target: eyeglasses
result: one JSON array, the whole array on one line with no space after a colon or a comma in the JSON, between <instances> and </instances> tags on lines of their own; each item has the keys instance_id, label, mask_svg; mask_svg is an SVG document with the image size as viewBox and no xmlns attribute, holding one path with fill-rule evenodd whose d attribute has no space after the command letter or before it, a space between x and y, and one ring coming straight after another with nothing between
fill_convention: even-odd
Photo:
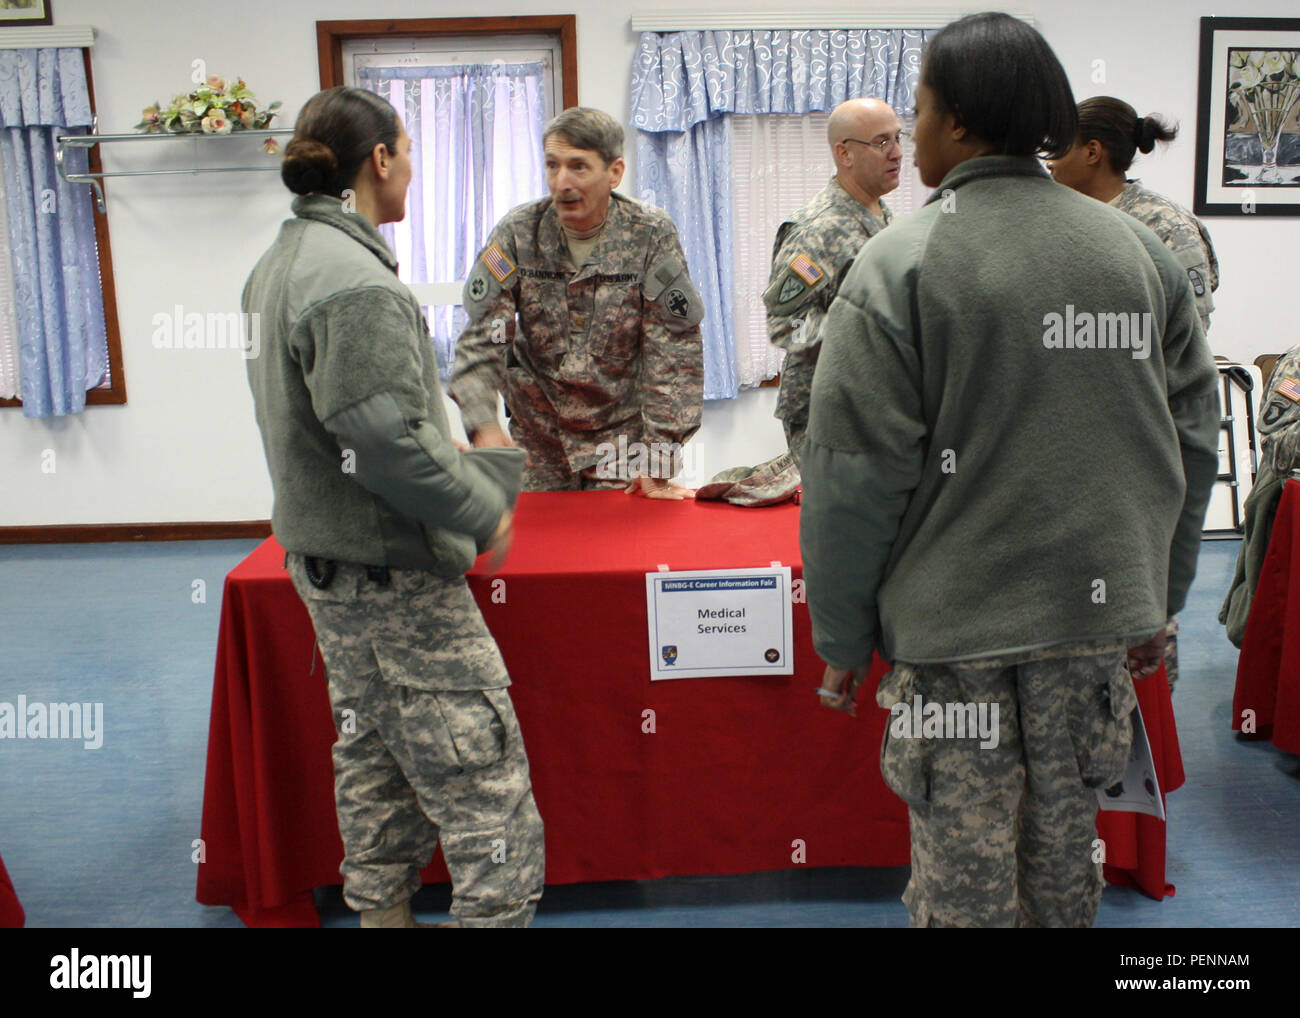
<instances>
[{"instance_id":1,"label":"eyeglasses","mask_svg":"<svg viewBox=\"0 0 1300 1018\"><path fill-rule=\"evenodd\" d=\"M842 140L845 142L855 142L876 149L882 153L888 152L893 145L898 144L900 149L904 138L908 136L908 131L901 130L894 135L886 137L878 141L868 141L852 138L846 138Z\"/></svg>"}]
</instances>

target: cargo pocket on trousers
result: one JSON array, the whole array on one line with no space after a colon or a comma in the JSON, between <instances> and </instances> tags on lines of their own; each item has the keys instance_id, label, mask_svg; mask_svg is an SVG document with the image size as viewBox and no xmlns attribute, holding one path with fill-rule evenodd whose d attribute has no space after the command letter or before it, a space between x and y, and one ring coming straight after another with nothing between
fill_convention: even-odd
<instances>
[{"instance_id":1,"label":"cargo pocket on trousers","mask_svg":"<svg viewBox=\"0 0 1300 1018\"><path fill-rule=\"evenodd\" d=\"M897 738L890 733L895 717L891 710L898 703L910 705L916 687L916 670L907 665L895 663L892 669L881 679L877 690L876 699L879 706L892 712L882 740L880 767L882 778L890 789L911 807L926 806L930 796L930 771L929 748L925 739Z\"/></svg>"},{"instance_id":2,"label":"cargo pocket on trousers","mask_svg":"<svg viewBox=\"0 0 1300 1018\"><path fill-rule=\"evenodd\" d=\"M1113 671L1106 682L1090 685L1076 695L1068 721L1070 737L1072 741L1081 779L1086 788L1108 788L1122 779L1132 748L1132 713L1137 704L1132 678L1127 669L1124 653L1120 651Z\"/></svg>"},{"instance_id":3,"label":"cargo pocket on trousers","mask_svg":"<svg viewBox=\"0 0 1300 1018\"><path fill-rule=\"evenodd\" d=\"M508 743L506 722L488 693L497 691L445 691L430 694L437 703L453 745L461 773L481 770L498 763L505 757Z\"/></svg>"}]
</instances>

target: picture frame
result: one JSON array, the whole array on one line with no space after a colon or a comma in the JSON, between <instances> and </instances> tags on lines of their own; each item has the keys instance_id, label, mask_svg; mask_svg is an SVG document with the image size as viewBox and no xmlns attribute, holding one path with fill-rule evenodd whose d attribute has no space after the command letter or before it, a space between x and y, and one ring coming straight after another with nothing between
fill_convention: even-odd
<instances>
[{"instance_id":1,"label":"picture frame","mask_svg":"<svg viewBox=\"0 0 1300 1018\"><path fill-rule=\"evenodd\" d=\"M1300 18L1233 18L1201 17L1194 210L1197 215L1300 215Z\"/></svg>"},{"instance_id":2,"label":"picture frame","mask_svg":"<svg viewBox=\"0 0 1300 1018\"><path fill-rule=\"evenodd\" d=\"M0 0L0 29L8 27L24 27L49 26L53 24L51 4L51 0Z\"/></svg>"}]
</instances>

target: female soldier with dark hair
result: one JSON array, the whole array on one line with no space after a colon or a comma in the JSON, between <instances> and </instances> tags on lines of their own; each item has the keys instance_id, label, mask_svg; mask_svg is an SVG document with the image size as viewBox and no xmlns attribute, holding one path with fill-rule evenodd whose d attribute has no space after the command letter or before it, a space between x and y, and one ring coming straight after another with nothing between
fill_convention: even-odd
<instances>
[{"instance_id":1,"label":"female soldier with dark hair","mask_svg":"<svg viewBox=\"0 0 1300 1018\"><path fill-rule=\"evenodd\" d=\"M261 316L262 351L248 362L248 375L274 490L273 531L287 552L286 566L315 626L339 736L333 748L337 812L344 848L344 897L366 927L414 926L409 901L439 840L453 880L452 913L462 926L524 926L530 922L542 889L542 824L532 797L527 760L508 690L507 670L462 575L484 549L503 556L511 537L511 508L522 470L522 452L511 448L462 453L451 438L433 352L419 302L396 277L396 262L376 226L403 218L411 170L408 138L392 107L369 91L338 87L318 93L303 106L283 162L282 179L298 196L275 241L255 266L243 291L243 311Z\"/></svg>"},{"instance_id":2,"label":"female soldier with dark hair","mask_svg":"<svg viewBox=\"0 0 1300 1018\"><path fill-rule=\"evenodd\" d=\"M1079 127L1074 145L1065 155L1046 163L1056 181L1123 211L1151 229L1171 251L1188 274L1203 328L1208 333L1213 306L1212 293L1219 285L1218 260L1206 228L1191 212L1169 199L1146 189L1140 183L1125 176L1137 152L1150 153L1157 142L1167 143L1175 138L1178 131L1153 115L1139 117L1132 106L1114 97L1095 97L1078 104ZM1166 628L1165 663L1168 680L1172 686L1178 680L1177 619L1170 618Z\"/></svg>"},{"instance_id":3,"label":"female soldier with dark hair","mask_svg":"<svg viewBox=\"0 0 1300 1018\"><path fill-rule=\"evenodd\" d=\"M915 157L923 182L937 190L921 210L872 239L851 268L826 319L804 453L801 540L816 649L828 665L820 692L828 706L847 708L877 649L894 667L880 682L876 702L891 711L881 757L882 777L909 805L913 872L904 897L914 925L1091 925L1103 887L1095 842L1096 791L1122 777L1130 750L1133 679L1158 669L1166 618L1183 603L1196 563L1201 523L1217 469L1218 383L1185 272L1149 229L1051 181L1035 155L1061 156L1075 140L1076 113L1065 72L1040 34L1016 18L984 12L941 29L927 47L916 98Z\"/></svg>"},{"instance_id":4,"label":"female soldier with dark hair","mask_svg":"<svg viewBox=\"0 0 1300 1018\"><path fill-rule=\"evenodd\" d=\"M1143 188L1139 181L1125 177L1138 151L1149 154L1157 142L1166 143L1176 138L1178 128L1165 125L1156 115L1139 117L1131 105L1113 97L1095 97L1078 104L1079 129L1073 146L1062 156L1048 161L1049 170L1057 181L1091 197L1120 209L1147 225L1168 246L1189 275L1203 328L1208 332L1210 315L1214 307L1211 295L1219 283L1218 260L1206 228L1191 212L1169 199Z\"/></svg>"}]
</instances>

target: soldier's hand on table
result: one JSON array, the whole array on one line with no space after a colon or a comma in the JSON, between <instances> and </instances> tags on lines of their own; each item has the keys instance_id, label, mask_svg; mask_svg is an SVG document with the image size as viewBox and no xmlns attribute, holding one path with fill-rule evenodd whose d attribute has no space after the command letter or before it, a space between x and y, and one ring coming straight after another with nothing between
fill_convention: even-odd
<instances>
[{"instance_id":1,"label":"soldier's hand on table","mask_svg":"<svg viewBox=\"0 0 1300 1018\"><path fill-rule=\"evenodd\" d=\"M1138 646L1130 647L1127 652L1127 663L1131 673L1135 679L1146 678L1158 671L1164 660L1164 652L1166 641L1166 630L1163 626L1153 637Z\"/></svg>"},{"instance_id":2,"label":"soldier's hand on table","mask_svg":"<svg viewBox=\"0 0 1300 1018\"><path fill-rule=\"evenodd\" d=\"M513 515L511 510L507 508L502 515L495 531L485 547L485 551L491 552L491 570L494 572L500 568L509 550L513 537Z\"/></svg>"},{"instance_id":3,"label":"soldier's hand on table","mask_svg":"<svg viewBox=\"0 0 1300 1018\"><path fill-rule=\"evenodd\" d=\"M860 666L853 669L840 669L827 665L821 685L817 692L823 706L842 711L856 718L856 698L859 687L865 679L868 672L868 666Z\"/></svg>"},{"instance_id":4,"label":"soldier's hand on table","mask_svg":"<svg viewBox=\"0 0 1300 1018\"><path fill-rule=\"evenodd\" d=\"M471 438L474 448L497 447L507 447L515 445L510 438L500 426L495 424L490 424L477 429Z\"/></svg>"},{"instance_id":5,"label":"soldier's hand on table","mask_svg":"<svg viewBox=\"0 0 1300 1018\"><path fill-rule=\"evenodd\" d=\"M633 494L639 491L648 498L672 500L694 499L695 495L693 490L675 484L668 480L641 476L630 482L624 490L628 493Z\"/></svg>"}]
</instances>

